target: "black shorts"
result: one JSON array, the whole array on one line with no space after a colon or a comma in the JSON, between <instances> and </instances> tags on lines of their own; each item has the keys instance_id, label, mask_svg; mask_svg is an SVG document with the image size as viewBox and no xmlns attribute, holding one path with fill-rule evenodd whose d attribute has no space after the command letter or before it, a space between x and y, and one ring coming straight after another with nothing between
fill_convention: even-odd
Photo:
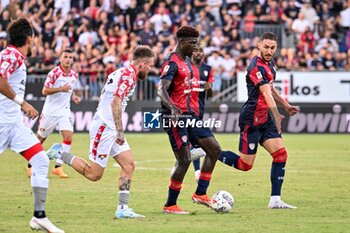
<instances>
[{"instance_id":1,"label":"black shorts","mask_svg":"<svg viewBox=\"0 0 350 233\"><path fill-rule=\"evenodd\" d=\"M170 143L172 147L173 151L178 151L183 146L187 146L191 144L194 147L199 147L198 143L198 139L204 138L213 137L213 134L210 128L206 127L197 127L202 125L201 122L204 122L200 118L194 115L185 115L184 117L180 117L179 122L184 122L184 126L179 124L175 126L171 126L170 122L170 118L163 117L164 125L169 127L162 127L168 133ZM194 124L190 124L186 125L186 122L194 122Z\"/></svg>"},{"instance_id":2,"label":"black shorts","mask_svg":"<svg viewBox=\"0 0 350 233\"><path fill-rule=\"evenodd\" d=\"M268 120L267 122L261 125L257 126L252 126L243 124L239 124L240 128L240 134L239 151L244 154L256 154L258 145L262 143L268 139L277 138L281 138L281 134L279 134L273 120Z\"/></svg>"}]
</instances>

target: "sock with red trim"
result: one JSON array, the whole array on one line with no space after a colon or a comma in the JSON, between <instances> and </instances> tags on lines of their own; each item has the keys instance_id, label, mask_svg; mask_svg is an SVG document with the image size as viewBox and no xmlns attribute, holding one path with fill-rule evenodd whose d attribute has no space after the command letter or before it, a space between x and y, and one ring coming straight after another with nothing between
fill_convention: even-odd
<instances>
[{"instance_id":1,"label":"sock with red trim","mask_svg":"<svg viewBox=\"0 0 350 233\"><path fill-rule=\"evenodd\" d=\"M273 161L271 167L270 178L272 186L271 187L271 196L280 196L281 194L281 188L284 180L285 172L285 168L287 156L287 154L284 148L283 148L279 150L273 153L272 152Z\"/></svg>"},{"instance_id":2,"label":"sock with red trim","mask_svg":"<svg viewBox=\"0 0 350 233\"><path fill-rule=\"evenodd\" d=\"M171 180L170 183L168 194L168 198L166 203L165 206L169 206L176 205L179 194L182 187L182 182Z\"/></svg>"},{"instance_id":3,"label":"sock with red trim","mask_svg":"<svg viewBox=\"0 0 350 233\"><path fill-rule=\"evenodd\" d=\"M200 175L197 188L195 193L198 195L202 195L206 194L206 192L210 182L212 173L210 172L201 172Z\"/></svg>"},{"instance_id":4,"label":"sock with red trim","mask_svg":"<svg viewBox=\"0 0 350 233\"><path fill-rule=\"evenodd\" d=\"M252 165L246 164L242 159L241 161L241 157L233 152L229 151L222 151L218 159L218 160L227 165L232 166L239 170L246 171L250 170L252 167Z\"/></svg>"}]
</instances>

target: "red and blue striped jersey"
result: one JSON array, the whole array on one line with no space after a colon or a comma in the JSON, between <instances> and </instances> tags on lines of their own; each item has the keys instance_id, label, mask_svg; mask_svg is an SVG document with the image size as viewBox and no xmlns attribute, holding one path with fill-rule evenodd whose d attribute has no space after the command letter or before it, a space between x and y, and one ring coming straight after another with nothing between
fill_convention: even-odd
<instances>
[{"instance_id":1,"label":"red and blue striped jersey","mask_svg":"<svg viewBox=\"0 0 350 233\"><path fill-rule=\"evenodd\" d=\"M266 63L263 59L256 56L252 60L247 69L246 81L247 85L248 93L248 100L244 104L241 109L239 122L246 125L257 126L263 124L272 118L269 113L269 109L264 97L259 88L261 85L268 84L272 85L276 77L276 72L275 65L273 61Z\"/></svg>"},{"instance_id":2,"label":"red and blue striped jersey","mask_svg":"<svg viewBox=\"0 0 350 233\"><path fill-rule=\"evenodd\" d=\"M191 113L197 116L202 117L204 112L205 96L205 91L202 85L204 81L205 82L213 82L214 80L212 72L210 66L204 64L199 68L192 64L189 58L185 60L181 58L178 54L173 53L169 56L169 60L163 64L161 71L161 79L165 79L171 81L171 86L167 89L171 102L183 113ZM162 104L163 113L169 111L163 103Z\"/></svg>"},{"instance_id":3,"label":"red and blue striped jersey","mask_svg":"<svg viewBox=\"0 0 350 233\"><path fill-rule=\"evenodd\" d=\"M206 98L207 98L206 94L207 92L203 87L204 83L208 82L213 84L215 80L211 66L208 65L204 63L200 63L202 64L198 67L194 64L193 67L194 77L198 80L196 84L197 87L194 85L191 95L191 101L192 101L194 105L198 105L194 108L199 110L198 114L199 114L200 119L202 119L204 114L205 102Z\"/></svg>"}]
</instances>

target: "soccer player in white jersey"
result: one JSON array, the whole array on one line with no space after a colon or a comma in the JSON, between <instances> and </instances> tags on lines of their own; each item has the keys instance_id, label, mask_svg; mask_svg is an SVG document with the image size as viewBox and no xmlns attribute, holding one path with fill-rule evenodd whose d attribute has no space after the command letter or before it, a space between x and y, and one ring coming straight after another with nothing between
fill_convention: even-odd
<instances>
[{"instance_id":1,"label":"soccer player in white jersey","mask_svg":"<svg viewBox=\"0 0 350 233\"><path fill-rule=\"evenodd\" d=\"M133 53L131 64L127 67L119 69L109 75L102 91L99 104L89 132L90 138L90 149L89 158L91 162L89 165L84 159L72 155L62 150L61 144L54 144L48 151L49 158L59 158L72 167L79 173L91 181L97 181L101 179L109 156L113 157L121 167L121 172L119 178L119 201L117 209L115 213L116 218L142 218L145 216L135 213L132 209L128 207L129 199L129 193L132 175L135 167L134 161L131 152L131 150L124 136L122 120L122 113L127 106L127 102L133 93L137 83L137 79L141 80L145 80L151 68L154 64L155 56L154 52L146 46L138 46Z\"/></svg>"},{"instance_id":2,"label":"soccer player in white jersey","mask_svg":"<svg viewBox=\"0 0 350 233\"><path fill-rule=\"evenodd\" d=\"M9 46L0 53L0 149L0 154L8 148L20 154L32 164L32 171L31 182L34 198L34 215L30 222L30 227L35 230L41 230L49 232L62 233L64 231L54 226L46 216L45 209L45 205L49 181L47 177L49 165L49 160L40 142L31 130L24 125L21 108L27 116L32 119L38 116L38 112L28 103L24 99L26 76L26 72L25 57L30 55L34 36L33 30L27 19L21 18L11 22L8 27L7 31Z\"/></svg>"},{"instance_id":3,"label":"soccer player in white jersey","mask_svg":"<svg viewBox=\"0 0 350 233\"><path fill-rule=\"evenodd\" d=\"M73 92L74 85L78 78L78 74L71 69L73 62L73 51L70 49L64 49L60 56L60 65L56 67L49 72L43 87L42 94L47 96L43 108L40 118L37 136L42 144L45 140L50 135L57 126L63 138L62 146L64 151L69 153L71 147L73 132L73 126L71 118L70 99L76 104L79 104L82 99ZM62 178L68 178L68 175L63 170L61 166L63 161L57 158L55 167L52 171L52 173ZM28 163L27 172L29 177L31 174L31 165Z\"/></svg>"}]
</instances>

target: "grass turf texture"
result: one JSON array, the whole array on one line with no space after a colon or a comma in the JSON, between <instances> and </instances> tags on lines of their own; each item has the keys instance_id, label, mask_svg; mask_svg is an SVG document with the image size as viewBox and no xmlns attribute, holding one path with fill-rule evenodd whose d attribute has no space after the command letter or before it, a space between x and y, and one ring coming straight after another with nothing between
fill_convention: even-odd
<instances>
[{"instance_id":1,"label":"grass turf texture","mask_svg":"<svg viewBox=\"0 0 350 233\"><path fill-rule=\"evenodd\" d=\"M166 134L127 134L128 141L131 146L136 163L136 169L132 183L130 206L138 213L146 215L146 219L114 219L114 214L117 204L118 177L120 168L116 167L113 159L109 159L109 163L102 180L94 183L87 180L66 165L64 167L70 178L62 180L51 174L54 163L50 163L50 185L46 208L48 217L59 227L68 232L168 232L303 232L349 232L350 226L349 169L350 165L350 135L285 135L284 140L289 156L287 164L285 181L282 191L283 200L299 208L295 210L271 210L267 208L270 191L270 183L269 179L271 158L260 146L253 170L246 172L241 172L218 162L208 192L210 196L220 189L230 192L235 198L235 208L228 214L218 214L207 208L191 203L191 196L195 190L196 186L192 165L186 176L178 203L184 209L190 211L192 215L184 216L166 215L162 213L162 207L166 200L169 181L169 173L174 163L174 160ZM30 232L29 223L33 210L31 187L25 172L26 161L18 155L7 150L0 157L0 232ZM74 134L72 152L87 159L88 151L88 134ZM222 148L237 151L238 134L215 135ZM44 144L45 148L49 148L53 142L61 142L60 134L52 134Z\"/></svg>"}]
</instances>

